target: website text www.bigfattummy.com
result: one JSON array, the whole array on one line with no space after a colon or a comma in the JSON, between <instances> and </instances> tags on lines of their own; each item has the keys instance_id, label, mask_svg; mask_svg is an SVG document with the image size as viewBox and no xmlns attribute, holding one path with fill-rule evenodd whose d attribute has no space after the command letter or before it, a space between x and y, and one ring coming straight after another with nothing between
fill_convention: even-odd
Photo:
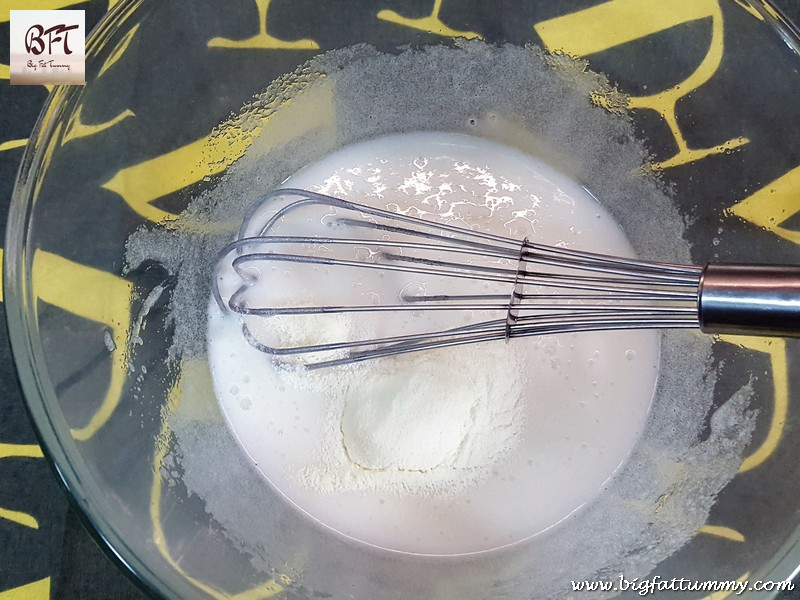
<instances>
[{"instance_id":1,"label":"website text www.bigfattummy.com","mask_svg":"<svg viewBox=\"0 0 800 600\"><path fill-rule=\"evenodd\" d=\"M747 580L737 581L700 581L683 578L664 579L658 576L645 579L636 578L627 579L621 574L617 580L571 581L572 592L622 592L626 591L635 592L642 596L664 591L705 592L730 592L739 595L746 591L777 591L794 590L794 584L790 581L751 581Z\"/></svg>"}]
</instances>

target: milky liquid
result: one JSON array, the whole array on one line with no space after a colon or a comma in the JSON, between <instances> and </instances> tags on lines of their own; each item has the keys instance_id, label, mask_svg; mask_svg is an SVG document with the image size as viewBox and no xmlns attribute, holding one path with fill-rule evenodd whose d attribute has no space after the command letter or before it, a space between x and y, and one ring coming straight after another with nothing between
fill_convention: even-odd
<instances>
[{"instance_id":1,"label":"milky liquid","mask_svg":"<svg viewBox=\"0 0 800 600\"><path fill-rule=\"evenodd\" d=\"M324 390L287 385L285 377L272 366L269 358L246 343L237 317L222 314L212 303L209 321L209 354L216 396L233 432L254 465L290 501L310 517L340 534L381 548L420 554L459 554L485 551L512 544L552 527L597 497L630 453L643 429L656 382L659 350L657 333L651 331L582 333L511 340L516 364L493 364L491 353L473 352L465 369L480 370L498 381L508 376L506 369L519 369L525 381L517 441L484 475L448 491L410 493L379 486L374 489L342 485L321 491L298 475L318 463L328 415ZM515 238L622 256L634 255L620 228L590 194L571 180L525 153L474 137L443 133L415 133L394 135L349 146L304 169L284 183L286 187L304 188L395 211L402 211ZM310 281L294 281L290 268L281 274L286 285L303 291L336 289L339 275L321 271ZM338 291L356 302L357 289ZM358 400L382 402L378 397Z\"/></svg>"}]
</instances>

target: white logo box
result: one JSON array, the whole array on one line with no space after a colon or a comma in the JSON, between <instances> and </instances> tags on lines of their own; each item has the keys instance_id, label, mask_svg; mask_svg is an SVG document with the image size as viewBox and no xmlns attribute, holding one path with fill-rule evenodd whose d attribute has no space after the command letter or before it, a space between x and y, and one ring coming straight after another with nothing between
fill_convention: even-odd
<instances>
[{"instance_id":1,"label":"white logo box","mask_svg":"<svg viewBox=\"0 0 800 600\"><path fill-rule=\"evenodd\" d=\"M15 85L72 84L82 85L85 83L85 10L10 10L10 84Z\"/></svg>"}]
</instances>

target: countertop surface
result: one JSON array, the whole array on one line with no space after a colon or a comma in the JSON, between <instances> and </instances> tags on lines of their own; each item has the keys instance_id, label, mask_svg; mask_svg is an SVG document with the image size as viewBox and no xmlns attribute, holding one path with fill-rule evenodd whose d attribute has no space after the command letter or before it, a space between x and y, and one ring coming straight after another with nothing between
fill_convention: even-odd
<instances>
[{"instance_id":1,"label":"countertop surface","mask_svg":"<svg viewBox=\"0 0 800 600\"><path fill-rule=\"evenodd\" d=\"M145 597L97 545L83 526L81 519L70 506L65 493L45 460L30 424L14 369L8 337L0 284L0 455L0 600L138 599ZM46 9L67 8L86 11L87 30L91 28L115 2L68 0L0 0L0 216L0 226L5 230L6 216L16 173L23 150L48 91L43 86L9 86L9 9ZM773 0L794 23L800 23L800 0ZM582 2L564 2L565 12L576 9ZM800 590L784 593L781 598L800 598ZM598 2L583 2L588 6Z\"/></svg>"}]
</instances>

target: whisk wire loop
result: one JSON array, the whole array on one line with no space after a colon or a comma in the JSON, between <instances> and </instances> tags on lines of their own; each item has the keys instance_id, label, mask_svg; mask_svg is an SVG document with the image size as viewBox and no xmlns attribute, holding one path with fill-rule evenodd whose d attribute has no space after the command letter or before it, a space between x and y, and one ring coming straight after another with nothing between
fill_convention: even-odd
<instances>
[{"instance_id":1,"label":"whisk wire loop","mask_svg":"<svg viewBox=\"0 0 800 600\"><path fill-rule=\"evenodd\" d=\"M219 252L212 293L222 311L239 313L242 318L344 314L424 315L430 311L470 317L473 321L461 326L444 326L432 330L371 336L367 334L348 339L287 346L267 343L246 319L242 326L243 335L254 348L276 357L323 354L304 363L309 368L328 367L429 349L539 335L606 330L698 327L698 294L703 268L617 257L534 243L424 219L418 216L388 211L305 190L281 189L261 198L251 206L235 239ZM261 277L282 265L337 269L343 280L346 273L390 275L422 282L413 293L402 286L391 301L361 304L335 302L304 305L301 298L291 302L258 303L251 290ZM225 271L232 271L240 280L232 292L223 294L221 283ZM322 208L322 218L310 218L307 212ZM428 294L427 281L444 288ZM309 219L322 231L307 232Z\"/></svg>"}]
</instances>

